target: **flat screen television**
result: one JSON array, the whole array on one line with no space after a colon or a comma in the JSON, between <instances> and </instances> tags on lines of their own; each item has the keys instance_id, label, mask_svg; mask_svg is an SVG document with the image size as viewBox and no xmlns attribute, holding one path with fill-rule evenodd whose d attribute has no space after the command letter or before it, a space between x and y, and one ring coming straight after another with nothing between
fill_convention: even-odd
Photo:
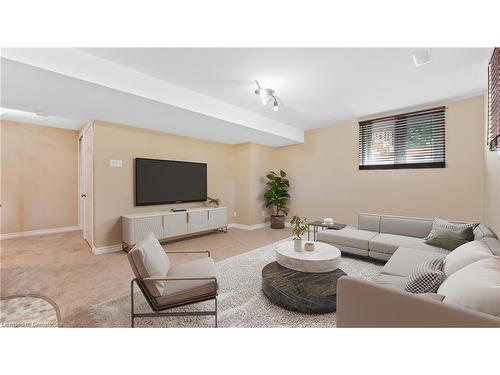
<instances>
[{"instance_id":1,"label":"flat screen television","mask_svg":"<svg viewBox=\"0 0 500 375\"><path fill-rule=\"evenodd\" d=\"M188 202L203 201L207 201L207 164L203 163L139 158L135 158L135 205L138 206Z\"/></svg>"}]
</instances>

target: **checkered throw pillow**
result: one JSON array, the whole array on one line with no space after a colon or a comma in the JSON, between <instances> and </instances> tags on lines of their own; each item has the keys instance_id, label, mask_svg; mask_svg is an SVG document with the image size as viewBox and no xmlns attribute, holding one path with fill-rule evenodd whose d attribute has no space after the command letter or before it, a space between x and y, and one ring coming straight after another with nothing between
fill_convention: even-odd
<instances>
[{"instance_id":1,"label":"checkered throw pillow","mask_svg":"<svg viewBox=\"0 0 500 375\"><path fill-rule=\"evenodd\" d=\"M443 270L444 258L439 259L434 259L423 263L413 268L406 282L405 291L412 293L436 293L439 287L444 280L444 274Z\"/></svg>"}]
</instances>

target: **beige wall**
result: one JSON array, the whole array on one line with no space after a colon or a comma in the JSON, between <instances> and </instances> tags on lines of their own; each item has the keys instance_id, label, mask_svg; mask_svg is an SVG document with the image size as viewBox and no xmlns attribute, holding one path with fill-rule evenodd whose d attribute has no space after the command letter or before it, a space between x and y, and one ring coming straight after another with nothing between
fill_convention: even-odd
<instances>
[{"instance_id":1,"label":"beige wall","mask_svg":"<svg viewBox=\"0 0 500 375\"><path fill-rule=\"evenodd\" d=\"M500 152L496 152L486 151L485 158L485 197L484 220L499 237L500 235Z\"/></svg>"},{"instance_id":2,"label":"beige wall","mask_svg":"<svg viewBox=\"0 0 500 375\"><path fill-rule=\"evenodd\" d=\"M304 144L285 147L275 150L274 165L275 169L281 168L288 172L291 185L291 214L297 214L313 219L332 217L337 221L353 225L357 225L357 213L362 212L429 217L438 217L467 220L483 220L484 130L483 96L447 103L446 138L446 169L358 170L358 123L354 121L331 127L307 131Z\"/></svg>"},{"instance_id":3,"label":"beige wall","mask_svg":"<svg viewBox=\"0 0 500 375\"><path fill-rule=\"evenodd\" d=\"M78 170L78 148L77 143L78 135L77 131L6 121L1 121L1 212L1 234L65 227L78 226L78 202L77 198Z\"/></svg>"},{"instance_id":4,"label":"beige wall","mask_svg":"<svg viewBox=\"0 0 500 375\"><path fill-rule=\"evenodd\" d=\"M95 182L94 191L94 242L97 247L121 243L121 214L169 209L173 205L134 207L133 186L133 161L135 157L143 157L206 162L208 166L208 194L221 199L222 205L228 206L228 221L248 225L255 225L268 220L269 211L265 209L263 194L266 187L265 175L270 170L284 169L289 174L292 196L290 213L317 219L329 216L340 222L356 225L358 212L369 212L482 221L485 216L493 216L495 212L485 209L486 200L495 200L495 191L498 187L498 156L485 173L484 162L484 108L483 96L447 103L446 142L446 169L423 169L358 171L358 123L354 121L331 127L307 131L304 144L278 148L272 148L249 143L232 146L97 121L95 122L94 159ZM109 168L109 159L123 159L123 168ZM200 202L182 205L189 207L199 206Z\"/></svg>"},{"instance_id":5,"label":"beige wall","mask_svg":"<svg viewBox=\"0 0 500 375\"><path fill-rule=\"evenodd\" d=\"M210 142L158 132L103 122L95 120L94 125L94 243L96 247L107 246L121 243L121 215L131 213L166 210L170 209L174 205L161 205L134 207L134 185L133 164L134 158L139 157L203 162L208 164L208 176L207 180L209 196L221 199L221 205L228 207L228 222L232 222L234 182L234 173L233 146ZM110 159L121 159L123 163L123 168L110 168L109 163ZM185 203L182 207L191 207L200 206L200 203Z\"/></svg>"},{"instance_id":6,"label":"beige wall","mask_svg":"<svg viewBox=\"0 0 500 375\"><path fill-rule=\"evenodd\" d=\"M269 221L268 215L269 211L265 206L265 200L263 196L267 185L265 176L273 167L274 154L277 150L270 147L248 143L233 146L235 166L235 211L237 215L234 221L240 224L251 225L255 225Z\"/></svg>"},{"instance_id":7,"label":"beige wall","mask_svg":"<svg viewBox=\"0 0 500 375\"><path fill-rule=\"evenodd\" d=\"M493 152L489 150L489 147L483 139L484 151L485 174L484 183L484 222L500 237L500 151ZM484 106L485 120L485 135L487 134L488 124L488 119L487 115L488 111L487 101L485 100Z\"/></svg>"}]
</instances>

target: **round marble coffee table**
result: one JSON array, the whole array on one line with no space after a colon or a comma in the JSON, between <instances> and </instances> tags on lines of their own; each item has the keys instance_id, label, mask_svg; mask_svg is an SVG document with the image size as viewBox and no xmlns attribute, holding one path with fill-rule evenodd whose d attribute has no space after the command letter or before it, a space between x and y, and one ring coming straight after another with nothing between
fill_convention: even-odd
<instances>
[{"instance_id":1,"label":"round marble coffee table","mask_svg":"<svg viewBox=\"0 0 500 375\"><path fill-rule=\"evenodd\" d=\"M326 243L307 241L315 244L315 251L309 252L304 250L300 251L294 251L294 241L288 241L277 245L275 249L276 253L276 261L282 266L299 272L320 273L330 272L337 269L341 258L341 251L334 246ZM306 240L302 242L305 244Z\"/></svg>"},{"instance_id":2,"label":"round marble coffee table","mask_svg":"<svg viewBox=\"0 0 500 375\"><path fill-rule=\"evenodd\" d=\"M336 247L320 242L315 242L315 250L311 252L303 251L299 252L295 251L293 242L289 241L278 245L276 249L276 262L269 263L262 269L262 291L270 301L286 309L303 313L312 314L336 312L336 292L337 280L347 274L338 268L341 253Z\"/></svg>"}]
</instances>

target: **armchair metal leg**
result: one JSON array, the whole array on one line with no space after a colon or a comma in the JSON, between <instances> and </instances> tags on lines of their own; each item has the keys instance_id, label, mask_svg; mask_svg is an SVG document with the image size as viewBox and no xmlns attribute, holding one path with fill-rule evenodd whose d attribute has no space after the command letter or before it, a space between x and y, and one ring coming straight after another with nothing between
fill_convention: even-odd
<instances>
[{"instance_id":1,"label":"armchair metal leg","mask_svg":"<svg viewBox=\"0 0 500 375\"><path fill-rule=\"evenodd\" d=\"M218 326L218 310L217 297L214 299L215 303L215 328L219 327Z\"/></svg>"},{"instance_id":2,"label":"armchair metal leg","mask_svg":"<svg viewBox=\"0 0 500 375\"><path fill-rule=\"evenodd\" d=\"M131 328L134 328L134 295L133 297L134 292L133 288L134 280L132 280L131 283Z\"/></svg>"},{"instance_id":3,"label":"armchair metal leg","mask_svg":"<svg viewBox=\"0 0 500 375\"><path fill-rule=\"evenodd\" d=\"M215 295L214 302L214 311L202 311L184 312L180 311L174 312L168 312L158 311L147 313L134 313L134 283L136 279L131 279L130 298L130 320L131 328L134 328L135 323L134 320L135 318L158 317L189 316L210 316L210 315L215 317L215 328L219 327L218 326L218 309L217 298Z\"/></svg>"}]
</instances>

